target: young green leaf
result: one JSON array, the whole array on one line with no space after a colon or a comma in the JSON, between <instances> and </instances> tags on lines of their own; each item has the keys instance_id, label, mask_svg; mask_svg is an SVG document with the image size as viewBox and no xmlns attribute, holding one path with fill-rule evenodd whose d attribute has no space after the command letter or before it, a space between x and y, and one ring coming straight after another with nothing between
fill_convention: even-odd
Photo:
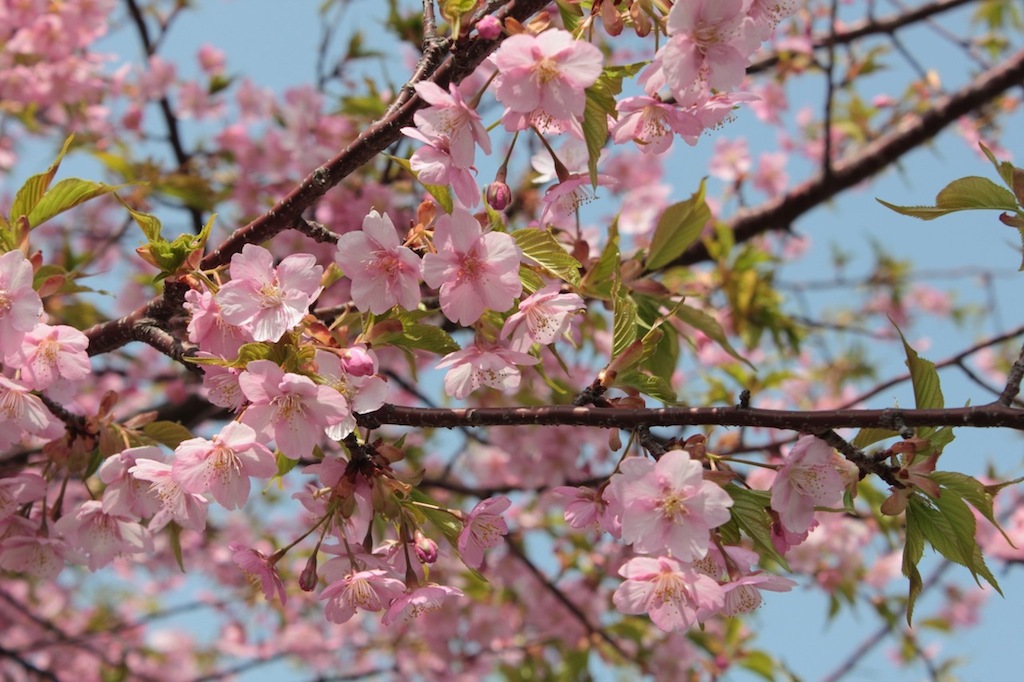
<instances>
[{"instance_id":1,"label":"young green leaf","mask_svg":"<svg viewBox=\"0 0 1024 682\"><path fill-rule=\"evenodd\" d=\"M550 230L526 228L514 231L511 235L525 256L539 265L552 274L575 286L579 286L581 280L580 273L581 265L573 256L566 252L564 247L556 240Z\"/></svg>"},{"instance_id":2,"label":"young green leaf","mask_svg":"<svg viewBox=\"0 0 1024 682\"><path fill-rule=\"evenodd\" d=\"M959 211L988 209L1014 212L1018 211L1018 204L1012 192L999 186L986 178L975 176L971 176L955 180L945 187L936 197L935 206L899 206L877 199L883 205L899 213L924 220L930 220Z\"/></svg>"},{"instance_id":3,"label":"young green leaf","mask_svg":"<svg viewBox=\"0 0 1024 682\"><path fill-rule=\"evenodd\" d=\"M701 180L699 188L689 199L667 207L659 220L648 251L645 270L652 271L662 268L677 258L691 245L699 239L704 228L712 216L705 200L705 179Z\"/></svg>"}]
</instances>

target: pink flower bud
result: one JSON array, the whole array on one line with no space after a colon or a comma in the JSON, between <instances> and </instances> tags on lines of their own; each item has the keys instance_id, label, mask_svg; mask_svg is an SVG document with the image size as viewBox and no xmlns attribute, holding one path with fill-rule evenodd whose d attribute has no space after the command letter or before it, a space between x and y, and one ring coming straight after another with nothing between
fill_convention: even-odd
<instances>
[{"instance_id":1,"label":"pink flower bud","mask_svg":"<svg viewBox=\"0 0 1024 682\"><path fill-rule=\"evenodd\" d=\"M355 346L345 350L341 357L341 364L344 371L351 376L368 376L373 374L375 370L373 357L371 357L365 348Z\"/></svg>"},{"instance_id":2,"label":"pink flower bud","mask_svg":"<svg viewBox=\"0 0 1024 682\"><path fill-rule=\"evenodd\" d=\"M414 544L416 556L421 563L432 564L438 559L438 546L435 541L425 536L421 531L417 530L414 536Z\"/></svg>"},{"instance_id":3,"label":"pink flower bud","mask_svg":"<svg viewBox=\"0 0 1024 682\"><path fill-rule=\"evenodd\" d=\"M494 210L503 211L510 205L512 198L511 190L505 182L495 181L488 186L486 193L486 201Z\"/></svg>"},{"instance_id":4,"label":"pink flower bud","mask_svg":"<svg viewBox=\"0 0 1024 682\"><path fill-rule=\"evenodd\" d=\"M499 37L502 31L502 25L494 16L488 15L479 20L476 26L479 36L487 40L493 40Z\"/></svg>"},{"instance_id":5,"label":"pink flower bud","mask_svg":"<svg viewBox=\"0 0 1024 682\"><path fill-rule=\"evenodd\" d=\"M317 584L317 556L315 552L310 557L300 575L299 580L300 589L306 592L310 592L314 590Z\"/></svg>"}]
</instances>

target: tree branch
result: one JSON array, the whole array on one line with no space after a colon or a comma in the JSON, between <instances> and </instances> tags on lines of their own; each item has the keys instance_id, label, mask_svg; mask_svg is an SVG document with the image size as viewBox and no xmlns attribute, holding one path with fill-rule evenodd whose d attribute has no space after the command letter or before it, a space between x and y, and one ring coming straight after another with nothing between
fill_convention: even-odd
<instances>
[{"instance_id":1,"label":"tree branch","mask_svg":"<svg viewBox=\"0 0 1024 682\"><path fill-rule=\"evenodd\" d=\"M1024 78L1024 50L1020 50L999 65L988 70L956 93L942 99L922 115L909 115L890 132L884 134L858 151L835 163L830 176L820 175L799 185L785 194L755 208L739 211L730 224L738 244L768 231L787 230L797 218L840 193L890 166L904 154L929 140L950 124L1006 90L1019 85ZM690 265L711 259L706 247L698 242L665 268Z\"/></svg>"}]
</instances>

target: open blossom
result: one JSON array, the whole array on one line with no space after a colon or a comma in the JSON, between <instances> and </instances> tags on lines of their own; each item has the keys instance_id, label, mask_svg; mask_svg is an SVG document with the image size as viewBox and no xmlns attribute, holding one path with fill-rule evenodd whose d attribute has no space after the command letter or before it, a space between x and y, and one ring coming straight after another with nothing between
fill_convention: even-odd
<instances>
[{"instance_id":1,"label":"open blossom","mask_svg":"<svg viewBox=\"0 0 1024 682\"><path fill-rule=\"evenodd\" d=\"M292 459L298 459L309 455L327 427L343 420L349 414L349 406L345 398L332 388L314 383L310 378L292 373L286 373L276 364L268 360L257 360L249 363L239 378L239 384L246 397L251 403L244 412L241 422L252 427L257 433L272 437L283 454Z\"/></svg>"},{"instance_id":2,"label":"open blossom","mask_svg":"<svg viewBox=\"0 0 1024 682\"><path fill-rule=\"evenodd\" d=\"M762 572L749 574L723 584L724 601L722 612L729 616L736 616L751 612L759 607L763 600L760 591L765 590L780 592L790 591L797 583L790 579Z\"/></svg>"},{"instance_id":3,"label":"open blossom","mask_svg":"<svg viewBox=\"0 0 1024 682\"><path fill-rule=\"evenodd\" d=\"M618 572L627 580L614 592L613 601L619 611L626 614L637 614L648 613L653 623L663 631L684 630L714 614L722 608L724 601L722 589L715 580L670 557L637 557L627 562Z\"/></svg>"},{"instance_id":4,"label":"open blossom","mask_svg":"<svg viewBox=\"0 0 1024 682\"><path fill-rule=\"evenodd\" d=\"M501 542L501 537L508 533L508 526L500 514L510 508L511 502L505 495L483 500L475 506L466 519L463 528L458 537L458 550L464 562L472 568L479 569L483 562L483 550L496 546Z\"/></svg>"},{"instance_id":5,"label":"open blossom","mask_svg":"<svg viewBox=\"0 0 1024 682\"><path fill-rule=\"evenodd\" d=\"M749 57L761 42L754 28L754 20L747 15L747 0L691 0L674 4L667 17L668 32L672 36L669 42L677 44L677 53L663 65L669 80L682 87L699 80L712 89L722 91L735 88L741 83Z\"/></svg>"},{"instance_id":6,"label":"open blossom","mask_svg":"<svg viewBox=\"0 0 1024 682\"><path fill-rule=\"evenodd\" d=\"M88 338L80 331L70 326L38 324L32 331L25 335L13 366L20 367L20 378L25 385L36 390L46 389L59 380L74 381L85 378L91 372L91 364L87 354Z\"/></svg>"},{"instance_id":7,"label":"open blossom","mask_svg":"<svg viewBox=\"0 0 1024 682\"><path fill-rule=\"evenodd\" d=\"M783 466L779 470L771 489L771 509L778 513L782 524L787 531L796 534L804 533L810 527L816 506L832 507L841 504L845 482L833 462L834 449L825 442L813 436L802 436L785 457Z\"/></svg>"},{"instance_id":8,"label":"open blossom","mask_svg":"<svg viewBox=\"0 0 1024 682\"><path fill-rule=\"evenodd\" d=\"M317 374L325 381L324 385L333 388L346 399L349 409L345 417L340 421L327 427L326 432L329 438L340 440L352 432L356 426L355 414L362 414L375 411L383 406L388 394L388 384L384 379L376 374L376 359L372 352L357 346L345 350L341 357L331 352L319 349L316 353Z\"/></svg>"},{"instance_id":9,"label":"open blossom","mask_svg":"<svg viewBox=\"0 0 1024 682\"><path fill-rule=\"evenodd\" d=\"M63 424L51 414L39 397L31 393L29 388L0 375L0 449L19 440L26 434L50 438L55 438L63 432Z\"/></svg>"},{"instance_id":10,"label":"open blossom","mask_svg":"<svg viewBox=\"0 0 1024 682\"><path fill-rule=\"evenodd\" d=\"M567 500L564 513L564 518L571 528L579 530L600 529L602 524L602 519L606 514L609 505L596 490L583 486L578 487L564 486L552 488L551 493Z\"/></svg>"},{"instance_id":11,"label":"open blossom","mask_svg":"<svg viewBox=\"0 0 1024 682\"><path fill-rule=\"evenodd\" d=\"M217 295L223 318L229 324L250 326L254 340L275 342L302 320L309 306L321 291L320 281L323 270L310 254L295 254L287 257L275 268L273 264L273 257L268 250L248 243L242 251L232 256L230 270L232 279L220 289Z\"/></svg>"},{"instance_id":12,"label":"open blossom","mask_svg":"<svg viewBox=\"0 0 1024 682\"><path fill-rule=\"evenodd\" d=\"M190 341L198 346L204 351L215 356L230 359L235 357L241 346L254 340L248 327L230 324L224 318L219 303L211 292L191 289L185 293L184 308L192 314L187 327L188 337Z\"/></svg>"},{"instance_id":13,"label":"open blossom","mask_svg":"<svg viewBox=\"0 0 1024 682\"><path fill-rule=\"evenodd\" d=\"M708 550L711 529L726 523L730 517L731 497L719 486L703 479L703 467L683 450L670 450L656 462L642 457L631 457L621 463L620 472L612 477L609 488L614 490L614 499L621 505L622 539L639 552L654 554L669 552L676 559L688 562L703 558Z\"/></svg>"},{"instance_id":14,"label":"open blossom","mask_svg":"<svg viewBox=\"0 0 1024 682\"><path fill-rule=\"evenodd\" d=\"M210 491L217 502L228 509L235 509L244 505L250 492L250 476L268 478L277 473L277 465L271 452L257 440L257 434L250 426L233 421L222 428L212 441L204 438L196 438L185 440L176 447L172 470L174 478L186 492L199 494Z\"/></svg>"},{"instance_id":15,"label":"open blossom","mask_svg":"<svg viewBox=\"0 0 1024 682\"><path fill-rule=\"evenodd\" d=\"M17 352L24 336L36 326L43 311L42 303L38 294L33 288L33 269L31 264L19 250L13 250L0 255L0 360Z\"/></svg>"},{"instance_id":16,"label":"open blossom","mask_svg":"<svg viewBox=\"0 0 1024 682\"><path fill-rule=\"evenodd\" d=\"M642 152L649 154L661 154L669 149L675 134L682 136L690 145L695 144L703 129L699 121L693 114L684 111L674 104L665 104L660 100L645 96L638 96L621 99L616 105L619 115L618 121L609 131L615 143L621 144L632 140Z\"/></svg>"},{"instance_id":17,"label":"open blossom","mask_svg":"<svg viewBox=\"0 0 1024 682\"><path fill-rule=\"evenodd\" d=\"M270 563L269 559L260 551L246 547L238 543L233 543L228 546L234 553L232 558L234 563L240 567L245 574L249 582L254 585L259 584L267 601L271 601L276 593L282 604L286 603L286 592L283 582L278 573L275 565Z\"/></svg>"},{"instance_id":18,"label":"open blossom","mask_svg":"<svg viewBox=\"0 0 1024 682\"><path fill-rule=\"evenodd\" d=\"M562 294L560 283L555 282L539 290L521 301L518 307L518 311L506 319L500 334L501 339L509 339L510 346L514 351L525 352L535 343L543 345L551 344L568 329L572 316L585 308L584 300L576 293Z\"/></svg>"},{"instance_id":19,"label":"open blossom","mask_svg":"<svg viewBox=\"0 0 1024 682\"><path fill-rule=\"evenodd\" d=\"M184 527L202 531L206 526L207 507L208 503L202 495L187 492L172 476L172 464L146 459L137 459L134 465L128 471L134 478L150 482L150 488L161 505L151 519L147 527L152 533L160 530L173 521Z\"/></svg>"},{"instance_id":20,"label":"open blossom","mask_svg":"<svg viewBox=\"0 0 1024 682\"><path fill-rule=\"evenodd\" d=\"M527 113L539 109L552 119L568 119L582 115L585 105L585 89L594 84L602 71L602 55L598 48L583 40L575 40L569 32L559 29L550 29L536 36L526 33L517 34L506 39L495 53L494 61L499 73L496 91L496 98L511 111Z\"/></svg>"},{"instance_id":21,"label":"open blossom","mask_svg":"<svg viewBox=\"0 0 1024 682\"><path fill-rule=\"evenodd\" d=\"M519 274L520 252L511 236L496 231L483 234L479 222L465 209L456 206L452 214L439 217L434 232L434 242L437 252L425 254L422 263L422 275L428 286L438 289L441 309L448 319L463 325L469 325L477 321L485 310L506 311L523 291Z\"/></svg>"},{"instance_id":22,"label":"open blossom","mask_svg":"<svg viewBox=\"0 0 1024 682\"><path fill-rule=\"evenodd\" d=\"M97 500L89 500L60 518L54 525L55 533L64 538L69 545L88 554L88 567L94 571L106 565L116 557L125 554L136 554L152 551L152 541L149 532L133 519L105 512L102 503Z\"/></svg>"},{"instance_id":23,"label":"open blossom","mask_svg":"<svg viewBox=\"0 0 1024 682\"><path fill-rule=\"evenodd\" d=\"M47 481L37 473L25 471L12 476L0 478L0 521L14 514L20 505L36 501L44 497L47 489Z\"/></svg>"},{"instance_id":24,"label":"open blossom","mask_svg":"<svg viewBox=\"0 0 1024 682\"><path fill-rule=\"evenodd\" d=\"M352 281L351 294L354 303L360 311L368 311L374 314L381 314L398 305L407 310L414 310L420 302L420 258L410 249L402 245L392 221L386 214L382 216L374 210L364 218L361 231L346 233L339 238L336 260L346 276Z\"/></svg>"},{"instance_id":25,"label":"open blossom","mask_svg":"<svg viewBox=\"0 0 1024 682\"><path fill-rule=\"evenodd\" d=\"M498 346L482 347L474 343L461 350L446 355L437 365L437 369L450 368L444 379L445 390L448 395L461 400L465 398L482 385L501 390L518 388L521 376L517 365L532 365L537 363L538 359L530 355Z\"/></svg>"},{"instance_id":26,"label":"open blossom","mask_svg":"<svg viewBox=\"0 0 1024 682\"><path fill-rule=\"evenodd\" d=\"M5 538L0 545L0 569L29 575L46 580L53 579L63 570L70 547L61 539L48 537L44 535L26 535Z\"/></svg>"},{"instance_id":27,"label":"open blossom","mask_svg":"<svg viewBox=\"0 0 1024 682\"><path fill-rule=\"evenodd\" d=\"M480 115L466 103L455 83L449 84L447 92L431 81L421 81L415 84L416 93L431 106L417 111L414 115L414 120L418 129L428 135L438 136L447 135L453 148L468 148L470 159L474 154L474 145L479 145L486 155L491 153L491 146L489 136L481 121ZM464 155L466 151L459 151Z\"/></svg>"},{"instance_id":28,"label":"open blossom","mask_svg":"<svg viewBox=\"0 0 1024 682\"><path fill-rule=\"evenodd\" d=\"M410 168L414 171L421 182L434 185L451 186L460 202L467 207L474 207L480 202L480 190L474 177L475 169L473 165L472 148L467 156L465 149L453 147L450 138L446 136L425 135L415 128L405 127L401 133L425 144L410 157Z\"/></svg>"},{"instance_id":29,"label":"open blossom","mask_svg":"<svg viewBox=\"0 0 1024 682\"><path fill-rule=\"evenodd\" d=\"M381 621L386 627L399 620L407 620L417 617L422 614L438 610L449 596L463 596L462 591L456 588L435 584L429 584L417 588L396 598L390 605Z\"/></svg>"},{"instance_id":30,"label":"open blossom","mask_svg":"<svg viewBox=\"0 0 1024 682\"><path fill-rule=\"evenodd\" d=\"M349 621L355 614L357 609L372 612L380 611L393 600L401 596L405 590L405 585L402 581L390 576L388 572L378 569L373 569L347 574L342 579L328 585L322 592L319 599L328 600L325 610L326 617L329 621L340 624Z\"/></svg>"}]
</instances>

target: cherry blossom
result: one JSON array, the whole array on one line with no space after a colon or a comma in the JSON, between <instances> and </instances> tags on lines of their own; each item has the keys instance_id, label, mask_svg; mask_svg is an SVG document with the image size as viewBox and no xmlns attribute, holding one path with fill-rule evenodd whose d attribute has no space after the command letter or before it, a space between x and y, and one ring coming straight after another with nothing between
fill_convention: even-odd
<instances>
[{"instance_id":1,"label":"cherry blossom","mask_svg":"<svg viewBox=\"0 0 1024 682\"><path fill-rule=\"evenodd\" d=\"M450 138L446 136L425 135L415 128L407 127L402 129L403 134L424 144L409 158L410 168L414 171L421 182L432 185L451 186L460 202L467 207L475 207L480 201L480 190L474 178L472 147L466 152L465 148L452 148Z\"/></svg>"},{"instance_id":2,"label":"cherry blossom","mask_svg":"<svg viewBox=\"0 0 1024 682\"><path fill-rule=\"evenodd\" d=\"M632 140L641 151L647 154L660 154L666 152L670 147L675 134L681 135L688 144L695 144L703 129L700 123L692 114L683 111L673 104L666 104L657 99L645 96L638 96L623 99L616 103L619 119L609 132L618 145Z\"/></svg>"},{"instance_id":3,"label":"cherry blossom","mask_svg":"<svg viewBox=\"0 0 1024 682\"><path fill-rule=\"evenodd\" d=\"M5 538L0 546L0 569L21 573L45 580L53 579L62 571L70 553L68 546L61 538L49 537L42 535L26 535Z\"/></svg>"},{"instance_id":4,"label":"cherry blossom","mask_svg":"<svg viewBox=\"0 0 1024 682\"><path fill-rule=\"evenodd\" d=\"M151 490L160 504L160 509L153 515L147 528L152 532L157 532L173 521L184 527L202 531L206 526L207 502L203 495L187 492L173 476L171 464L147 459L137 458L134 465L129 469L129 473L137 479L149 482Z\"/></svg>"},{"instance_id":5,"label":"cherry blossom","mask_svg":"<svg viewBox=\"0 0 1024 682\"><path fill-rule=\"evenodd\" d=\"M708 551L710 530L729 521L732 499L721 487L703 479L703 467L683 450L670 450L656 462L642 457L631 457L620 463L620 472L612 477L609 488L614 490L617 501L621 504L622 541L632 544L637 552L656 554L667 552L680 561L691 561L702 558Z\"/></svg>"},{"instance_id":6,"label":"cherry blossom","mask_svg":"<svg viewBox=\"0 0 1024 682\"><path fill-rule=\"evenodd\" d=\"M39 397L31 393L29 388L0 375L0 447L4 447L19 440L25 435L34 435L49 438L55 438L63 432L63 426L50 412Z\"/></svg>"},{"instance_id":7,"label":"cherry blossom","mask_svg":"<svg viewBox=\"0 0 1024 682\"><path fill-rule=\"evenodd\" d=\"M570 229L576 227L577 213L579 208L597 198L589 174L583 173L569 175L547 190L543 198L543 207L540 218L540 223L545 226L552 226ZM614 187L619 183L609 175L599 174L597 177L598 185Z\"/></svg>"},{"instance_id":8,"label":"cherry blossom","mask_svg":"<svg viewBox=\"0 0 1024 682\"><path fill-rule=\"evenodd\" d=\"M722 584L722 588L724 595L724 603L722 607L722 613L729 616L736 616L750 612L758 608L761 604L763 599L759 590L768 590L778 592L790 591L797 583L790 579L765 573L758 572L749 574Z\"/></svg>"},{"instance_id":9,"label":"cherry blossom","mask_svg":"<svg viewBox=\"0 0 1024 682\"><path fill-rule=\"evenodd\" d=\"M76 509L60 518L54 525L54 531L66 540L69 545L84 552L87 556L87 566L94 571L108 564L117 556L137 554L151 551L152 547L151 537L147 529L131 518L108 513L103 508L103 504L97 500L90 500L83 503Z\"/></svg>"},{"instance_id":10,"label":"cherry blossom","mask_svg":"<svg viewBox=\"0 0 1024 682\"><path fill-rule=\"evenodd\" d=\"M706 83L706 87L721 91L733 89L741 83L750 54L756 49L760 41L754 29L754 21L746 13L747 0L694 0L674 4L667 17L667 26L671 37L669 44L676 45L676 50L662 65L670 82L675 83L673 91L683 92L695 81Z\"/></svg>"},{"instance_id":11,"label":"cherry blossom","mask_svg":"<svg viewBox=\"0 0 1024 682\"><path fill-rule=\"evenodd\" d=\"M558 29L550 29L537 36L523 33L508 37L494 54L494 62L499 71L496 90L496 98L511 111L525 113L540 109L548 119L569 119L582 115L585 104L584 90L594 84L601 72L603 56L596 47L584 41L575 40L569 32Z\"/></svg>"},{"instance_id":12,"label":"cherry blossom","mask_svg":"<svg viewBox=\"0 0 1024 682\"><path fill-rule=\"evenodd\" d=\"M449 369L444 380L446 394L458 399L464 399L482 385L501 390L514 389L519 386L521 376L517 365L533 365L540 361L535 357L496 345L484 346L473 344L447 355L436 365L437 369Z\"/></svg>"},{"instance_id":13,"label":"cherry blossom","mask_svg":"<svg viewBox=\"0 0 1024 682\"><path fill-rule=\"evenodd\" d=\"M248 425L233 421L229 423L211 440L196 438L185 440L176 447L172 469L174 478L186 492L199 494L210 491L216 501L228 509L235 509L244 505L250 493L250 477L269 478L277 472L277 466L271 452L257 440L256 432Z\"/></svg>"},{"instance_id":14,"label":"cherry blossom","mask_svg":"<svg viewBox=\"0 0 1024 682\"><path fill-rule=\"evenodd\" d=\"M230 270L232 279L220 289L216 297L224 320L230 324L251 326L253 340L275 342L302 320L310 304L321 292L320 281L323 270L310 254L297 254L286 257L277 267L273 267L273 257L268 250L248 243L241 252L232 256Z\"/></svg>"},{"instance_id":15,"label":"cherry blossom","mask_svg":"<svg viewBox=\"0 0 1024 682\"><path fill-rule=\"evenodd\" d=\"M439 610L449 597L463 597L463 592L457 588L435 584L427 584L401 595L391 603L382 619L383 625L388 626L400 620L409 620L423 614Z\"/></svg>"},{"instance_id":16,"label":"cherry blossom","mask_svg":"<svg viewBox=\"0 0 1024 682\"><path fill-rule=\"evenodd\" d=\"M448 136L452 148L460 148L459 157L465 157L467 152L460 149L464 147L468 147L468 158L472 159L474 152L474 145L479 145L486 155L491 153L490 137L481 122L481 116L465 102L461 93L455 84L450 84L447 92L433 82L421 81L414 86L417 94L431 106L414 113L414 120L418 129L428 136Z\"/></svg>"},{"instance_id":17,"label":"cherry blossom","mask_svg":"<svg viewBox=\"0 0 1024 682\"><path fill-rule=\"evenodd\" d=\"M18 506L41 499L46 493L47 484L45 479L37 473L27 471L0 479L0 520L7 518L16 512Z\"/></svg>"},{"instance_id":18,"label":"cherry blossom","mask_svg":"<svg viewBox=\"0 0 1024 682\"><path fill-rule=\"evenodd\" d=\"M308 377L285 372L276 364L268 360L251 361L239 378L240 389L251 403L244 411L241 422L250 426L259 434L272 437L283 454L293 460L308 456L327 427L343 420L349 414L349 404L334 388L316 384Z\"/></svg>"},{"instance_id":19,"label":"cherry blossom","mask_svg":"<svg viewBox=\"0 0 1024 682\"><path fill-rule=\"evenodd\" d=\"M43 390L58 381L76 381L84 378L90 374L91 366L86 350L88 343L87 337L77 329L66 325L51 326L44 324L39 324L25 336L17 355L11 361L12 366L20 367L20 379L27 386L36 390Z\"/></svg>"},{"instance_id":20,"label":"cherry blossom","mask_svg":"<svg viewBox=\"0 0 1024 682\"><path fill-rule=\"evenodd\" d=\"M238 543L233 543L228 546L233 552L232 560L245 574L250 583L254 585L259 584L266 600L271 601L276 594L283 606L286 602L286 591L282 580L274 564L261 552Z\"/></svg>"},{"instance_id":21,"label":"cherry blossom","mask_svg":"<svg viewBox=\"0 0 1024 682\"><path fill-rule=\"evenodd\" d=\"M813 436L802 436L785 457L783 466L779 470L771 489L771 509L777 512L785 529L794 534L804 533L810 526L816 506L834 507L841 503L845 484L833 461L834 451L827 443Z\"/></svg>"},{"instance_id":22,"label":"cherry blossom","mask_svg":"<svg viewBox=\"0 0 1024 682\"><path fill-rule=\"evenodd\" d=\"M356 428L355 414L369 413L381 408L388 396L388 384L382 377L375 375L376 365L375 357L366 349L354 347L345 350L341 357L335 353L321 350L316 351L317 370L325 385L334 389L348 402L349 410L343 419L327 427L326 434L334 440L341 440Z\"/></svg>"},{"instance_id":23,"label":"cherry blossom","mask_svg":"<svg viewBox=\"0 0 1024 682\"><path fill-rule=\"evenodd\" d=\"M33 288L33 267L20 251L15 250L0 254L0 359L14 354L18 351L24 335L35 328L43 311L41 299Z\"/></svg>"},{"instance_id":24,"label":"cherry blossom","mask_svg":"<svg viewBox=\"0 0 1024 682\"><path fill-rule=\"evenodd\" d=\"M410 249L401 245L396 229L388 216L372 211L363 219L362 231L346 233L339 238L336 259L339 265L352 282L351 295L358 310L381 314L398 304L406 310L414 310L420 302L419 274L420 270L420 258Z\"/></svg>"},{"instance_id":25,"label":"cherry blossom","mask_svg":"<svg viewBox=\"0 0 1024 682\"><path fill-rule=\"evenodd\" d=\"M130 470L140 458L155 461L163 461L163 454L158 446L141 446L127 449L116 455L106 458L100 466L98 472L100 480L106 485L102 499L103 509L106 513L138 519L150 517L160 509L160 502L148 482L130 475Z\"/></svg>"},{"instance_id":26,"label":"cherry blossom","mask_svg":"<svg viewBox=\"0 0 1024 682\"><path fill-rule=\"evenodd\" d=\"M627 580L617 588L613 596L613 602L620 612L628 614L648 613L653 623L664 631L683 630L719 611L724 606L724 595L722 589L716 581L695 571L690 567L671 557L637 557L627 562L618 572Z\"/></svg>"},{"instance_id":27,"label":"cherry blossom","mask_svg":"<svg viewBox=\"0 0 1024 682\"><path fill-rule=\"evenodd\" d=\"M561 294L561 284L556 282L544 287L520 302L517 312L507 318L501 330L500 339L509 339L510 348L515 351L526 352L535 343L543 345L551 344L568 329L571 320L571 316L585 309L584 300L576 293Z\"/></svg>"},{"instance_id":28,"label":"cherry blossom","mask_svg":"<svg viewBox=\"0 0 1024 682\"><path fill-rule=\"evenodd\" d=\"M439 217L434 232L434 242L437 252L425 254L422 263L422 274L427 285L440 291L440 307L447 318L462 325L469 325L477 321L485 310L506 311L523 291L519 273L520 251L510 235L496 232L482 233L479 222L465 209L456 206L452 214Z\"/></svg>"},{"instance_id":29,"label":"cherry blossom","mask_svg":"<svg viewBox=\"0 0 1024 682\"><path fill-rule=\"evenodd\" d=\"M243 344L254 341L250 327L246 325L231 325L224 319L220 304L211 292L191 289L185 293L184 308L192 314L187 329L189 340L209 354L227 359L234 358Z\"/></svg>"},{"instance_id":30,"label":"cherry blossom","mask_svg":"<svg viewBox=\"0 0 1024 682\"><path fill-rule=\"evenodd\" d=\"M500 514L511 506L511 502L505 495L486 499L477 504L465 520L463 529L458 536L458 550L464 562L472 568L479 569L483 563L483 550L496 546L501 542L501 537L508 533L508 526Z\"/></svg>"},{"instance_id":31,"label":"cherry blossom","mask_svg":"<svg viewBox=\"0 0 1024 682\"><path fill-rule=\"evenodd\" d=\"M348 574L343 578L327 586L321 593L319 599L327 601L325 612L327 619L338 624L345 623L353 617L358 609L373 612L379 611L392 601L400 597L405 591L405 584L382 569L371 569Z\"/></svg>"}]
</instances>

